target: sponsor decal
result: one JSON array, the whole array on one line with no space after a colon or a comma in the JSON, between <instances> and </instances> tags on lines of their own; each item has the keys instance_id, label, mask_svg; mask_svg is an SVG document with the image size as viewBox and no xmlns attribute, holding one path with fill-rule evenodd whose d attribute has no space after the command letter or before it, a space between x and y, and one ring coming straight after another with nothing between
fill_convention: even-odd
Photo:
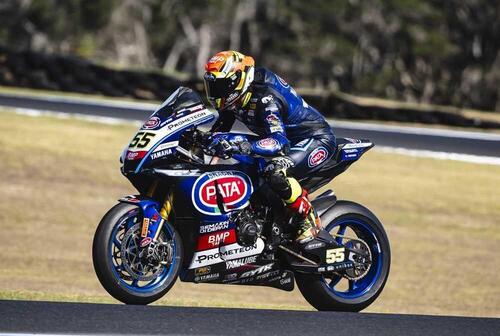
<instances>
[{"instance_id":1,"label":"sponsor decal","mask_svg":"<svg viewBox=\"0 0 500 336\"><path fill-rule=\"evenodd\" d=\"M273 126L277 126L280 125L280 120L276 115L272 114L271 114L266 117L266 121L269 125Z\"/></svg>"},{"instance_id":2,"label":"sponsor decal","mask_svg":"<svg viewBox=\"0 0 500 336\"><path fill-rule=\"evenodd\" d=\"M280 126L273 126L275 127L270 127L270 133L283 132L283 128Z\"/></svg>"},{"instance_id":3,"label":"sponsor decal","mask_svg":"<svg viewBox=\"0 0 500 336\"><path fill-rule=\"evenodd\" d=\"M207 116L211 115L212 114L208 111L200 111L202 112L198 112L191 114L190 114L179 119L174 121L166 126L166 128L170 131L175 131L183 127Z\"/></svg>"},{"instance_id":4,"label":"sponsor decal","mask_svg":"<svg viewBox=\"0 0 500 336\"><path fill-rule=\"evenodd\" d=\"M198 250L204 250L216 247L222 244L230 244L236 242L236 238L235 229L223 231L221 232L217 232L199 237L198 242Z\"/></svg>"},{"instance_id":5,"label":"sponsor decal","mask_svg":"<svg viewBox=\"0 0 500 336\"><path fill-rule=\"evenodd\" d=\"M223 222L219 222L205 225L201 226L200 227L199 233L203 234L204 233L208 233L221 230L227 229L229 226L229 221L225 221Z\"/></svg>"},{"instance_id":6,"label":"sponsor decal","mask_svg":"<svg viewBox=\"0 0 500 336\"><path fill-rule=\"evenodd\" d=\"M248 257L239 259L226 261L226 269L232 269L237 268L243 266L247 264L255 263L257 258L257 256L252 256Z\"/></svg>"},{"instance_id":7,"label":"sponsor decal","mask_svg":"<svg viewBox=\"0 0 500 336\"><path fill-rule=\"evenodd\" d=\"M224 57L219 55L214 55L216 56L211 57L209 61L209 63L214 63L221 62L225 61L225 58Z\"/></svg>"},{"instance_id":8,"label":"sponsor decal","mask_svg":"<svg viewBox=\"0 0 500 336\"><path fill-rule=\"evenodd\" d=\"M204 266L206 267L202 267L195 269L195 276L200 276L208 274L211 272L211 267L209 266Z\"/></svg>"},{"instance_id":9,"label":"sponsor decal","mask_svg":"<svg viewBox=\"0 0 500 336\"><path fill-rule=\"evenodd\" d=\"M281 84L285 87L288 87L289 85L285 80L280 77L281 76L276 75L277 78L280 83Z\"/></svg>"},{"instance_id":10,"label":"sponsor decal","mask_svg":"<svg viewBox=\"0 0 500 336\"><path fill-rule=\"evenodd\" d=\"M123 197L119 200L122 201L124 201L132 203L139 203L140 201L141 200L132 195L130 195L128 196Z\"/></svg>"},{"instance_id":11,"label":"sponsor decal","mask_svg":"<svg viewBox=\"0 0 500 336\"><path fill-rule=\"evenodd\" d=\"M202 174L194 183L192 191L192 200L195 207L199 212L209 215L219 215L220 211L218 203L218 193L226 210L231 211L243 208L247 206L250 196L253 191L253 187L250 178L244 173L237 171L222 171L220 172L210 172Z\"/></svg>"},{"instance_id":12,"label":"sponsor decal","mask_svg":"<svg viewBox=\"0 0 500 336\"><path fill-rule=\"evenodd\" d=\"M154 138L160 140L166 139L169 136L179 131L196 123L204 122L213 119L213 113L208 110L203 108L203 109L196 112L192 112L180 118L174 119L170 118L162 122L159 129L155 130L151 130L148 132L138 132L128 147L133 148L136 146L145 151L143 158L149 150L157 144L157 142L151 140Z\"/></svg>"},{"instance_id":13,"label":"sponsor decal","mask_svg":"<svg viewBox=\"0 0 500 336\"><path fill-rule=\"evenodd\" d=\"M364 148L368 147L372 145L372 143L351 143L349 144L345 144L343 147L343 149L351 149L360 148Z\"/></svg>"},{"instance_id":14,"label":"sponsor decal","mask_svg":"<svg viewBox=\"0 0 500 336\"><path fill-rule=\"evenodd\" d=\"M236 280L237 278L237 273L230 273L232 274L227 274L224 279L225 281L229 281Z\"/></svg>"},{"instance_id":15,"label":"sponsor decal","mask_svg":"<svg viewBox=\"0 0 500 336\"><path fill-rule=\"evenodd\" d=\"M142 127L142 129L153 129L157 128L160 124L161 121L159 117L154 116L150 118L150 119L146 121Z\"/></svg>"},{"instance_id":16,"label":"sponsor decal","mask_svg":"<svg viewBox=\"0 0 500 336\"><path fill-rule=\"evenodd\" d=\"M150 237L147 237L143 238L140 242L140 247L142 248L148 245L152 242L152 238Z\"/></svg>"},{"instance_id":17,"label":"sponsor decal","mask_svg":"<svg viewBox=\"0 0 500 336\"><path fill-rule=\"evenodd\" d=\"M238 93L236 92L234 92L230 94L227 98L227 102L230 102L238 97Z\"/></svg>"},{"instance_id":18,"label":"sponsor decal","mask_svg":"<svg viewBox=\"0 0 500 336\"><path fill-rule=\"evenodd\" d=\"M167 149L159 151L153 153L150 155L150 159L153 160L160 158L162 158L169 155L173 153L173 150L171 149Z\"/></svg>"},{"instance_id":19,"label":"sponsor decal","mask_svg":"<svg viewBox=\"0 0 500 336\"><path fill-rule=\"evenodd\" d=\"M309 154L308 161L308 165L309 167L313 167L317 166L326 160L328 156L328 151L323 147L319 147L315 149Z\"/></svg>"},{"instance_id":20,"label":"sponsor decal","mask_svg":"<svg viewBox=\"0 0 500 336\"><path fill-rule=\"evenodd\" d=\"M347 269L352 268L354 264L350 261L348 262L343 262L339 264L331 265L324 267L318 267L317 272L318 270L318 273L328 272L335 271L343 270Z\"/></svg>"},{"instance_id":21,"label":"sponsor decal","mask_svg":"<svg viewBox=\"0 0 500 336\"><path fill-rule=\"evenodd\" d=\"M311 250L321 248L325 246L325 243L323 242L310 242L305 246L305 250Z\"/></svg>"},{"instance_id":22,"label":"sponsor decal","mask_svg":"<svg viewBox=\"0 0 500 336\"><path fill-rule=\"evenodd\" d=\"M272 150L276 148L278 148L279 144L277 140L272 138L265 138L265 139L258 140L256 144L259 148L267 150Z\"/></svg>"},{"instance_id":23,"label":"sponsor decal","mask_svg":"<svg viewBox=\"0 0 500 336\"><path fill-rule=\"evenodd\" d=\"M271 271L273 267L274 263L269 264L265 265L253 270L245 272L239 277L241 278L246 278L261 274L262 274L268 271Z\"/></svg>"},{"instance_id":24,"label":"sponsor decal","mask_svg":"<svg viewBox=\"0 0 500 336\"><path fill-rule=\"evenodd\" d=\"M280 285L283 285L291 283L292 279L290 277L286 277L288 278L280 279L279 283L280 281Z\"/></svg>"},{"instance_id":25,"label":"sponsor decal","mask_svg":"<svg viewBox=\"0 0 500 336\"><path fill-rule=\"evenodd\" d=\"M268 278L271 277L275 276L281 272L280 270L276 270L271 272L270 272L259 275L256 278L256 280L263 280Z\"/></svg>"},{"instance_id":26,"label":"sponsor decal","mask_svg":"<svg viewBox=\"0 0 500 336\"><path fill-rule=\"evenodd\" d=\"M326 250L325 255L325 261L330 264L333 263L340 262L344 261L345 257L345 250L344 246L339 248L331 249Z\"/></svg>"},{"instance_id":27,"label":"sponsor decal","mask_svg":"<svg viewBox=\"0 0 500 336\"><path fill-rule=\"evenodd\" d=\"M156 222L159 218L159 216L156 212L155 215L154 213L151 219L152 222Z\"/></svg>"},{"instance_id":28,"label":"sponsor decal","mask_svg":"<svg viewBox=\"0 0 500 336\"><path fill-rule=\"evenodd\" d=\"M222 262L260 254L264 248L264 241L259 237L257 241L253 246L242 246L236 243L228 245L224 245L213 249L202 251L195 252L189 269L216 264Z\"/></svg>"},{"instance_id":29,"label":"sponsor decal","mask_svg":"<svg viewBox=\"0 0 500 336\"><path fill-rule=\"evenodd\" d=\"M267 104L273 101L274 99L272 95L268 95L268 96L261 98L261 102L264 104Z\"/></svg>"},{"instance_id":30,"label":"sponsor decal","mask_svg":"<svg viewBox=\"0 0 500 336\"><path fill-rule=\"evenodd\" d=\"M170 142L169 142L161 144L155 148L154 152L156 152L164 150L169 148L173 148L178 146L178 141L172 141Z\"/></svg>"},{"instance_id":31,"label":"sponsor decal","mask_svg":"<svg viewBox=\"0 0 500 336\"><path fill-rule=\"evenodd\" d=\"M196 282L210 281L213 280L218 279L220 275L219 273L212 273L214 274L209 274L195 277L194 280Z\"/></svg>"},{"instance_id":32,"label":"sponsor decal","mask_svg":"<svg viewBox=\"0 0 500 336\"><path fill-rule=\"evenodd\" d=\"M148 233L149 226L150 220L149 218L144 218L143 221L141 233L141 237L146 237Z\"/></svg>"},{"instance_id":33,"label":"sponsor decal","mask_svg":"<svg viewBox=\"0 0 500 336\"><path fill-rule=\"evenodd\" d=\"M144 151L128 151L126 157L127 160L133 160L142 159L145 155L148 152Z\"/></svg>"}]
</instances>

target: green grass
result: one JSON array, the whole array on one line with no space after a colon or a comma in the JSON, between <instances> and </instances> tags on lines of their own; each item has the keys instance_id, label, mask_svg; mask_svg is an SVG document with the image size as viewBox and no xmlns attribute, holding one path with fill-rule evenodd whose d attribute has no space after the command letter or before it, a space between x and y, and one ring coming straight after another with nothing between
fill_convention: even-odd
<instances>
[{"instance_id":1,"label":"green grass","mask_svg":"<svg viewBox=\"0 0 500 336\"><path fill-rule=\"evenodd\" d=\"M128 125L107 125L77 120L46 117L31 117L4 112L0 114L0 188L3 198L0 204L0 228L4 244L0 252L0 299L56 300L90 302L115 302L101 287L94 274L91 258L91 242L97 224L105 212L116 203L116 198L136 192L119 171L118 156L135 131L135 127ZM389 281L381 296L367 311L500 317L500 288L497 274L500 267L500 167L402 156L372 151L330 185L341 199L350 199L366 205L378 215L386 227L391 243L393 261ZM296 290L290 293L270 288L184 283L179 282L158 304L168 305L221 306L282 309L312 309Z\"/></svg>"}]
</instances>

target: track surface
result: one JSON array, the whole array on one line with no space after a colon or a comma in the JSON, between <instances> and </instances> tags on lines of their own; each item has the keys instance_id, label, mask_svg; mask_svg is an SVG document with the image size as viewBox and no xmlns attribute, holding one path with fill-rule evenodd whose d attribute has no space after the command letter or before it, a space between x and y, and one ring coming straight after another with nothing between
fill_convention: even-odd
<instances>
[{"instance_id":1,"label":"track surface","mask_svg":"<svg viewBox=\"0 0 500 336\"><path fill-rule=\"evenodd\" d=\"M496 157L500 157L500 135L491 135L475 132L439 131L420 128L381 126L377 125L347 122L338 122L332 121L336 136L371 140L380 146L397 147L413 149ZM93 101L88 99L70 98L44 98L0 94L0 105L10 107L81 114L85 115L117 118L129 120L144 120L155 110L155 105L150 104L123 102L113 102Z\"/></svg>"},{"instance_id":2,"label":"track surface","mask_svg":"<svg viewBox=\"0 0 500 336\"><path fill-rule=\"evenodd\" d=\"M0 301L0 333L13 333L101 334L184 335L333 335L454 335L500 335L500 319L381 314L290 311L242 309L172 307L148 306L133 306L100 304L12 301Z\"/></svg>"}]
</instances>

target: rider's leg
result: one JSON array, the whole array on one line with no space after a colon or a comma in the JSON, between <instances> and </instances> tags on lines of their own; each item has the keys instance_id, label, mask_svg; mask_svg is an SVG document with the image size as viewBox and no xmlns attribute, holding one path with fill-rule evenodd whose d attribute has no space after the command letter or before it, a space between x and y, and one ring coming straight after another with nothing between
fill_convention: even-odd
<instances>
[{"instance_id":1,"label":"rider's leg","mask_svg":"<svg viewBox=\"0 0 500 336\"><path fill-rule=\"evenodd\" d=\"M312 239L316 236L318 230L312 205L308 199L306 190L302 188L297 180L291 176L287 176L287 169L293 165L293 161L289 158L285 157L279 157L271 160L266 167L266 180L271 188L285 203L292 212L293 220L298 229L296 241L300 243L304 243Z\"/></svg>"}]
</instances>

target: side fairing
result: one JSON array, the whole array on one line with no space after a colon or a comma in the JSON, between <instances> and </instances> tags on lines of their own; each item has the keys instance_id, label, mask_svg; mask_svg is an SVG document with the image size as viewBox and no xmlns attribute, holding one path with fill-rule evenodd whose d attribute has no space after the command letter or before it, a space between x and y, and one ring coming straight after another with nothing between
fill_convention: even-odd
<instances>
[{"instance_id":1,"label":"side fairing","mask_svg":"<svg viewBox=\"0 0 500 336\"><path fill-rule=\"evenodd\" d=\"M124 165L123 168L124 173L132 172L137 173L151 162L162 159L175 153L179 138L183 131L190 127L210 122L215 118L214 114L207 109L201 104L186 109L167 117L163 117L154 115L147 120L130 142L123 156Z\"/></svg>"}]
</instances>

